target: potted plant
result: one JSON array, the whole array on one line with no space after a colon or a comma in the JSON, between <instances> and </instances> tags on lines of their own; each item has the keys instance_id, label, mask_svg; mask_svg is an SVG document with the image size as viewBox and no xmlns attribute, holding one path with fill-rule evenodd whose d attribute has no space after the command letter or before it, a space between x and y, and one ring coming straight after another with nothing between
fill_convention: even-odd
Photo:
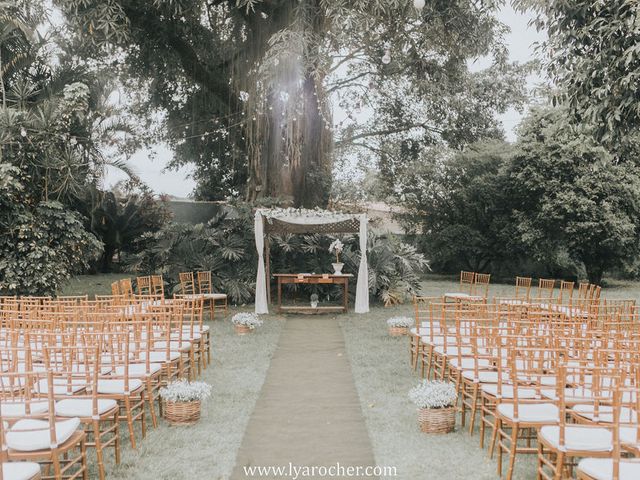
<instances>
[{"instance_id":1,"label":"potted plant","mask_svg":"<svg viewBox=\"0 0 640 480\"><path fill-rule=\"evenodd\" d=\"M310 297L310 304L312 308L317 308L319 300L319 297L317 293L313 293Z\"/></svg>"},{"instance_id":2,"label":"potted plant","mask_svg":"<svg viewBox=\"0 0 640 480\"><path fill-rule=\"evenodd\" d=\"M159 392L164 404L163 409L164 417L170 425L190 425L194 424L199 420L201 411L201 402L208 398L211 394L212 386L204 382L192 382L182 379L170 383L165 387L161 388Z\"/></svg>"},{"instance_id":3,"label":"potted plant","mask_svg":"<svg viewBox=\"0 0 640 480\"><path fill-rule=\"evenodd\" d=\"M407 335L410 327L416 323L412 318L404 316L396 316L388 319L387 324L389 328L389 336L400 336Z\"/></svg>"},{"instance_id":4,"label":"potted plant","mask_svg":"<svg viewBox=\"0 0 640 480\"><path fill-rule=\"evenodd\" d=\"M418 406L418 421L421 431L427 433L449 433L453 431L455 424L455 420L457 397L457 392L455 386L449 382L425 380L409 391L409 399Z\"/></svg>"},{"instance_id":5,"label":"potted plant","mask_svg":"<svg viewBox=\"0 0 640 480\"><path fill-rule=\"evenodd\" d=\"M331 243L329 247L329 253L335 253L336 257L336 262L332 264L334 271L334 275L338 275L342 274L342 269L344 264L340 262L340 254L342 253L344 246L342 242L338 238Z\"/></svg>"},{"instance_id":6,"label":"potted plant","mask_svg":"<svg viewBox=\"0 0 640 480\"><path fill-rule=\"evenodd\" d=\"M263 322L255 313L243 312L234 315L231 320L234 325L235 330L238 335L244 335L250 333L257 327L261 326Z\"/></svg>"}]
</instances>

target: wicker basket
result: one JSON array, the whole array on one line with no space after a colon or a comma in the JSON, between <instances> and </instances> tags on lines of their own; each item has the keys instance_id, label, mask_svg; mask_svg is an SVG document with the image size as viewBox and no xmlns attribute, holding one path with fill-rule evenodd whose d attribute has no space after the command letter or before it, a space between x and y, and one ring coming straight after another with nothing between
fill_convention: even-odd
<instances>
[{"instance_id":1,"label":"wicker basket","mask_svg":"<svg viewBox=\"0 0 640 480\"><path fill-rule=\"evenodd\" d=\"M408 327L389 326L389 335L394 337L407 335L408 333Z\"/></svg>"},{"instance_id":2,"label":"wicker basket","mask_svg":"<svg viewBox=\"0 0 640 480\"><path fill-rule=\"evenodd\" d=\"M434 433L441 434L453 432L455 424L456 407L450 407L448 408L441 408L433 409L423 408L418 410L418 421L422 432L429 433Z\"/></svg>"},{"instance_id":3,"label":"wicker basket","mask_svg":"<svg viewBox=\"0 0 640 480\"><path fill-rule=\"evenodd\" d=\"M237 324L234 325L234 326L236 334L239 335L244 335L249 334L253 331L252 330L251 328L245 325Z\"/></svg>"},{"instance_id":4,"label":"wicker basket","mask_svg":"<svg viewBox=\"0 0 640 480\"><path fill-rule=\"evenodd\" d=\"M201 408L201 401L183 402L170 402L166 401L163 410L165 420L171 425L192 425L198 422L200 418Z\"/></svg>"}]
</instances>

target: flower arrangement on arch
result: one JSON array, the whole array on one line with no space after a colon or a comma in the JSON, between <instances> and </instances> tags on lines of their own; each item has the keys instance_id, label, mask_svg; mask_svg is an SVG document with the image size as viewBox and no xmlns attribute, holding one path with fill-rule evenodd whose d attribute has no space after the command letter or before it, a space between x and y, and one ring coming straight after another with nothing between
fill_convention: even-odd
<instances>
[{"instance_id":1,"label":"flower arrangement on arch","mask_svg":"<svg viewBox=\"0 0 640 480\"><path fill-rule=\"evenodd\" d=\"M452 383L441 381L433 381L425 380L411 389L408 395L410 400L421 409L440 409L453 407L457 401L457 392L455 387Z\"/></svg>"},{"instance_id":2,"label":"flower arrangement on arch","mask_svg":"<svg viewBox=\"0 0 640 480\"><path fill-rule=\"evenodd\" d=\"M330 244L329 248L329 252L331 253L335 253L336 257L336 263L340 263L339 255L341 254L344 248L344 244L338 239L336 239Z\"/></svg>"},{"instance_id":3,"label":"flower arrangement on arch","mask_svg":"<svg viewBox=\"0 0 640 480\"><path fill-rule=\"evenodd\" d=\"M262 326L263 322L255 313L242 312L236 314L232 317L231 322L235 325L243 326L247 327L252 330L256 328Z\"/></svg>"}]
</instances>

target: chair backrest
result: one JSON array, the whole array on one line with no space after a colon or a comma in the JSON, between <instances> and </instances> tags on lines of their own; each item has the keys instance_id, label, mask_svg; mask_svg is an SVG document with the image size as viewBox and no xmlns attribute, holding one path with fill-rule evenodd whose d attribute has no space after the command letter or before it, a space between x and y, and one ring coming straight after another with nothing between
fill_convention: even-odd
<instances>
[{"instance_id":1,"label":"chair backrest","mask_svg":"<svg viewBox=\"0 0 640 480\"><path fill-rule=\"evenodd\" d=\"M140 295L151 295L152 291L151 280L151 276L141 276L136 278L137 288L137 293Z\"/></svg>"},{"instance_id":2,"label":"chair backrest","mask_svg":"<svg viewBox=\"0 0 640 480\"><path fill-rule=\"evenodd\" d=\"M462 292L471 294L475 280L475 272L461 271L460 274L460 287Z\"/></svg>"},{"instance_id":3,"label":"chair backrest","mask_svg":"<svg viewBox=\"0 0 640 480\"><path fill-rule=\"evenodd\" d=\"M560 280L560 289L557 301L558 305L559 304L567 303L565 304L571 305L573 296L575 282Z\"/></svg>"},{"instance_id":4,"label":"chair backrest","mask_svg":"<svg viewBox=\"0 0 640 480\"><path fill-rule=\"evenodd\" d=\"M111 293L113 296L117 296L121 295L120 290L120 286L119 281L116 281L111 283Z\"/></svg>"},{"instance_id":5,"label":"chair backrest","mask_svg":"<svg viewBox=\"0 0 640 480\"><path fill-rule=\"evenodd\" d=\"M531 277L521 277L517 276L515 283L515 299L526 301L530 300L530 294L532 279Z\"/></svg>"},{"instance_id":6,"label":"chair backrest","mask_svg":"<svg viewBox=\"0 0 640 480\"><path fill-rule=\"evenodd\" d=\"M211 275L211 271L198 271L197 273L198 293L205 294L209 294L213 293Z\"/></svg>"},{"instance_id":7,"label":"chair backrest","mask_svg":"<svg viewBox=\"0 0 640 480\"><path fill-rule=\"evenodd\" d=\"M181 293L184 295L191 295L196 293L195 287L194 276L193 272L182 272L178 274L181 287Z\"/></svg>"},{"instance_id":8,"label":"chair backrest","mask_svg":"<svg viewBox=\"0 0 640 480\"><path fill-rule=\"evenodd\" d=\"M132 282L130 278L124 278L126 279L121 279L119 282L119 289L120 295L121 295L128 299L129 298L133 297L133 291Z\"/></svg>"},{"instance_id":9,"label":"chair backrest","mask_svg":"<svg viewBox=\"0 0 640 480\"><path fill-rule=\"evenodd\" d=\"M474 294L483 298L487 298L488 294L488 291L490 280L491 275L489 274L475 273L474 278Z\"/></svg>"},{"instance_id":10,"label":"chair backrest","mask_svg":"<svg viewBox=\"0 0 640 480\"><path fill-rule=\"evenodd\" d=\"M551 303L553 298L553 291L555 286L556 280L554 279L544 279L540 278L538 288L536 300L540 301L544 301L550 303Z\"/></svg>"},{"instance_id":11,"label":"chair backrest","mask_svg":"<svg viewBox=\"0 0 640 480\"><path fill-rule=\"evenodd\" d=\"M162 275L151 275L151 291L152 295L157 296L164 298L164 280Z\"/></svg>"}]
</instances>

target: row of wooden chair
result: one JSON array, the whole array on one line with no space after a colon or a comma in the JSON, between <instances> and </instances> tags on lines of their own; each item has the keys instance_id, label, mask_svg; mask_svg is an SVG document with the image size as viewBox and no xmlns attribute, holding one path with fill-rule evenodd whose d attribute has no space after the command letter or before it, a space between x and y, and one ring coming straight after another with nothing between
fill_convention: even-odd
<instances>
[{"instance_id":1,"label":"row of wooden chair","mask_svg":"<svg viewBox=\"0 0 640 480\"><path fill-rule=\"evenodd\" d=\"M508 456L507 479L512 478L517 455L534 454L538 459L537 478L570 478L575 470L581 478L603 478L597 472L598 468L617 472L611 478L620 479L640 478L640 466L624 459L620 452L633 456L640 455L640 441L638 420L640 384L640 314L634 306L629 313L624 302L614 302L609 309L594 309L576 314L575 309L558 309L549 304L495 300L468 299L464 302L448 303L444 297L415 298L416 325L410 336L411 361L415 369L421 361L421 374L455 382L460 395L461 422L464 426L468 415L470 433L474 432L476 417L480 415L480 445L484 448L487 428L491 433L489 444L490 455L498 454L498 473L502 475L502 456ZM618 414L627 415L628 421L621 422ZM576 465L576 459L590 457Z\"/></svg>"},{"instance_id":2,"label":"row of wooden chair","mask_svg":"<svg viewBox=\"0 0 640 480\"><path fill-rule=\"evenodd\" d=\"M87 478L86 448L95 449L100 480L105 478L104 453L106 448L114 448L116 464L120 461L120 423L125 422L132 448L137 448L135 424L139 424L144 438L149 418L155 428L163 406L159 396L160 387L177 378L195 378L210 362L211 350L209 328L202 323L203 298L158 299L154 296L135 296L131 303L123 304L119 295L92 301L83 296L65 299L5 297L0 304L0 417L3 461L10 460L8 469L15 469L14 461L36 461L42 464L51 478ZM34 464L20 463L30 473ZM33 475L19 478L39 478L40 468Z\"/></svg>"}]
</instances>

